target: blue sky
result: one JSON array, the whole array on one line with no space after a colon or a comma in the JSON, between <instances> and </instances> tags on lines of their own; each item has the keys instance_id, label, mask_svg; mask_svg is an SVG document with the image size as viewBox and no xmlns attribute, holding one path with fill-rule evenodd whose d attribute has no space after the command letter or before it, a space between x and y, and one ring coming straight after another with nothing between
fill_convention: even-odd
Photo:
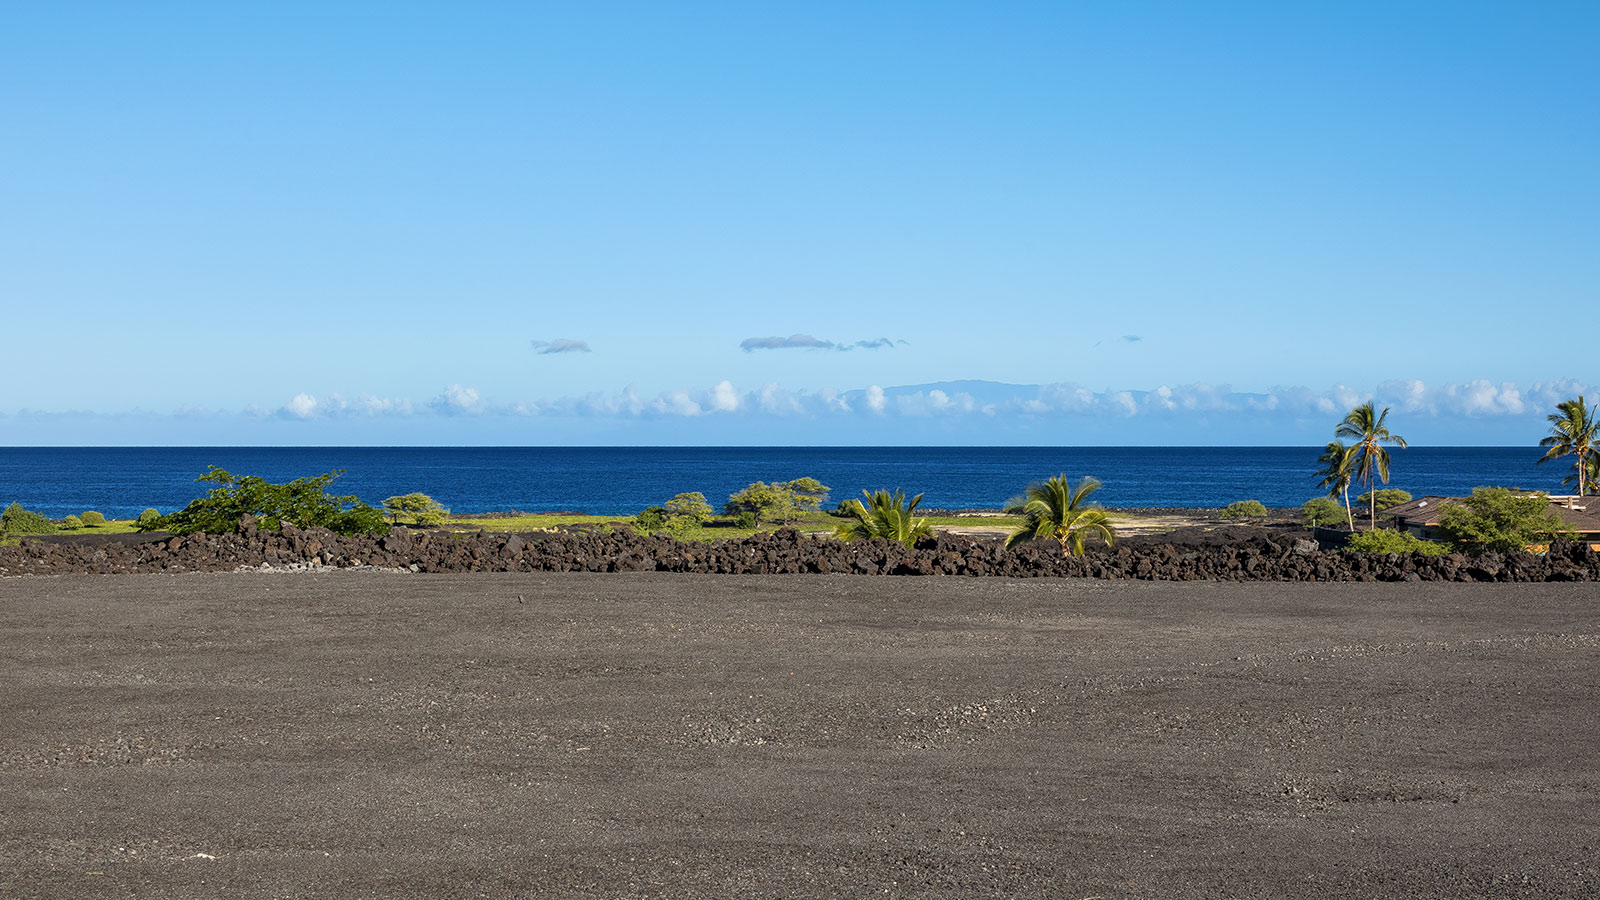
<instances>
[{"instance_id":1,"label":"blue sky","mask_svg":"<svg viewBox=\"0 0 1600 900\"><path fill-rule=\"evenodd\" d=\"M1420 443L1532 444L1556 400L1600 389L1593 347L1600 293L1600 7L1592 3L1118 3L757 4L33 4L9 11L0 39L0 325L10 377L0 389L0 444L552 444L847 443L1318 444L1349 405L1370 398L1395 406L1394 429Z\"/></svg>"}]
</instances>

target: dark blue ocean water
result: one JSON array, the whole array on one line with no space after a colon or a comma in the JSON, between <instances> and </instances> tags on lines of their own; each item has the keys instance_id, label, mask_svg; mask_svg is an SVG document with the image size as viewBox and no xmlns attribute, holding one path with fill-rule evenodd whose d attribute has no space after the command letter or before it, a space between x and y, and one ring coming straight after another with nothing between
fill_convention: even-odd
<instances>
[{"instance_id":1,"label":"dark blue ocean water","mask_svg":"<svg viewBox=\"0 0 1600 900\"><path fill-rule=\"evenodd\" d=\"M376 505L393 495L422 490L459 514L509 510L628 514L684 491L700 491L719 508L729 494L753 482L815 476L833 489L830 504L879 487L925 493L923 508L995 508L1036 479L1059 473L1096 476L1105 483L1096 499L1110 507L1216 507L1241 499L1256 499L1272 507L1296 506L1319 493L1312 475L1320 447L1107 447L591 448L73 448L0 448L0 506L15 501L54 517L95 509L111 517L132 517L148 506L170 513L205 491L194 479L212 465L278 482L343 468L347 473L333 484L336 493L355 494ZM1536 467L1537 448L1427 447L1392 451L1391 485L1416 494L1462 495L1479 485L1495 485L1563 492L1559 480L1569 471L1556 462Z\"/></svg>"}]
</instances>

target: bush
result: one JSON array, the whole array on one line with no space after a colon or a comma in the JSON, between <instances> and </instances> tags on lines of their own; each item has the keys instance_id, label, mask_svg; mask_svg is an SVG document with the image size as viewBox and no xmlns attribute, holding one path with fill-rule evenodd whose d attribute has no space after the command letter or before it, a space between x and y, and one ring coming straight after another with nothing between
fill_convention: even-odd
<instances>
[{"instance_id":1,"label":"bush","mask_svg":"<svg viewBox=\"0 0 1600 900\"><path fill-rule=\"evenodd\" d=\"M62 521L58 527L62 530L76 530L81 528L85 525L79 516L69 514Z\"/></svg>"},{"instance_id":2,"label":"bush","mask_svg":"<svg viewBox=\"0 0 1600 900\"><path fill-rule=\"evenodd\" d=\"M735 523L738 528L743 529L753 529L757 527L757 518L755 512L745 511L737 514L735 518Z\"/></svg>"},{"instance_id":3,"label":"bush","mask_svg":"<svg viewBox=\"0 0 1600 900\"><path fill-rule=\"evenodd\" d=\"M638 530L647 533L662 529L669 519L669 513L665 508L659 505L653 505L643 510L634 517L632 525Z\"/></svg>"},{"instance_id":4,"label":"bush","mask_svg":"<svg viewBox=\"0 0 1600 900\"><path fill-rule=\"evenodd\" d=\"M384 512L389 514L397 525L402 516L409 516L415 525L437 525L442 523L449 513L440 503L424 493L417 492L387 498L384 502Z\"/></svg>"},{"instance_id":5,"label":"bush","mask_svg":"<svg viewBox=\"0 0 1600 900\"><path fill-rule=\"evenodd\" d=\"M676 536L681 536L707 521L714 511L701 492L679 493L662 505L652 505L636 515L632 523L635 530L645 533L663 532Z\"/></svg>"},{"instance_id":6,"label":"bush","mask_svg":"<svg viewBox=\"0 0 1600 900\"><path fill-rule=\"evenodd\" d=\"M702 493L698 492L678 493L665 503L665 512L670 519L687 519L695 523L701 523L710 518L714 511Z\"/></svg>"},{"instance_id":7,"label":"bush","mask_svg":"<svg viewBox=\"0 0 1600 900\"><path fill-rule=\"evenodd\" d=\"M141 532L157 530L162 516L156 508L147 508L139 514L135 522L135 529Z\"/></svg>"},{"instance_id":8,"label":"bush","mask_svg":"<svg viewBox=\"0 0 1600 900\"><path fill-rule=\"evenodd\" d=\"M106 520L102 513L90 510L83 513L80 518L83 525L91 528L105 526Z\"/></svg>"},{"instance_id":9,"label":"bush","mask_svg":"<svg viewBox=\"0 0 1600 900\"><path fill-rule=\"evenodd\" d=\"M1308 526L1315 527L1328 524L1347 523L1348 519L1345 511L1337 502L1325 497L1311 499L1301 506L1303 520Z\"/></svg>"},{"instance_id":10,"label":"bush","mask_svg":"<svg viewBox=\"0 0 1600 900\"><path fill-rule=\"evenodd\" d=\"M1430 556L1442 555L1450 552L1454 549L1446 543L1424 540L1405 532L1389 529L1376 529L1352 535L1346 543L1345 550L1350 552L1384 554L1401 554L1420 553Z\"/></svg>"},{"instance_id":11,"label":"bush","mask_svg":"<svg viewBox=\"0 0 1600 900\"><path fill-rule=\"evenodd\" d=\"M1529 545L1547 543L1557 538L1570 536L1571 532L1550 507L1548 496L1542 493L1529 495L1514 494L1506 488L1479 488L1474 490L1470 497L1445 505L1441 511L1441 528L1461 547L1475 551L1515 552L1526 550Z\"/></svg>"},{"instance_id":12,"label":"bush","mask_svg":"<svg viewBox=\"0 0 1600 900\"><path fill-rule=\"evenodd\" d=\"M1357 499L1356 506L1371 508L1374 492L1376 495L1376 508L1380 512L1388 508L1408 502L1413 499L1410 493L1400 489L1385 488L1362 494Z\"/></svg>"},{"instance_id":13,"label":"bush","mask_svg":"<svg viewBox=\"0 0 1600 900\"><path fill-rule=\"evenodd\" d=\"M59 529L41 514L24 509L19 503L13 501L0 515L0 534L15 535L44 534L54 533Z\"/></svg>"},{"instance_id":14,"label":"bush","mask_svg":"<svg viewBox=\"0 0 1600 900\"><path fill-rule=\"evenodd\" d=\"M790 521L801 512L817 510L829 491L829 487L810 477L804 477L792 481L771 483L757 482L730 496L725 508L726 514L738 516L747 513L754 515L757 521Z\"/></svg>"},{"instance_id":15,"label":"bush","mask_svg":"<svg viewBox=\"0 0 1600 900\"><path fill-rule=\"evenodd\" d=\"M212 465L207 474L195 479L220 485L174 514L156 519L151 530L164 530L180 535L198 532L222 533L234 529L245 514L256 516L264 528L275 529L286 521L300 527L322 527L346 535L388 533L389 527L380 510L362 502L357 496L331 496L325 490L343 470L275 485L258 476L236 476Z\"/></svg>"},{"instance_id":16,"label":"bush","mask_svg":"<svg viewBox=\"0 0 1600 900\"><path fill-rule=\"evenodd\" d=\"M1228 519L1254 517L1265 517L1268 513L1267 508L1258 500L1242 500L1230 504L1222 510L1221 516Z\"/></svg>"}]
</instances>

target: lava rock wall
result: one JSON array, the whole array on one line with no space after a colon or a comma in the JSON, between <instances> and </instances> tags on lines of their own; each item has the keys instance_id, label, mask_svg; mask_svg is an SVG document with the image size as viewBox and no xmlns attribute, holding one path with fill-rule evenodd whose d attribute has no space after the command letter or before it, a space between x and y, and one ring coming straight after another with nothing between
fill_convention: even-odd
<instances>
[{"instance_id":1,"label":"lava rock wall","mask_svg":"<svg viewBox=\"0 0 1600 900\"><path fill-rule=\"evenodd\" d=\"M1525 553L1439 556L1355 554L1320 549L1310 540L1274 540L1267 535L1217 546L1159 542L1094 548L1080 557L1065 557L1053 542L1039 542L1007 551L1000 542L945 535L920 541L914 549L883 540L852 542L807 537L792 529L706 544L616 530L573 529L529 534L414 532L399 527L386 536L343 537L321 529L261 530L248 518L232 534L199 534L138 543L83 544L26 540L19 546L0 548L0 575L214 572L254 568L384 568L423 572L587 572L658 571L703 574L923 575L1026 577L1077 577L1142 580L1388 582L1417 581L1484 582L1600 581L1600 555L1584 543L1559 543L1544 557Z\"/></svg>"}]
</instances>

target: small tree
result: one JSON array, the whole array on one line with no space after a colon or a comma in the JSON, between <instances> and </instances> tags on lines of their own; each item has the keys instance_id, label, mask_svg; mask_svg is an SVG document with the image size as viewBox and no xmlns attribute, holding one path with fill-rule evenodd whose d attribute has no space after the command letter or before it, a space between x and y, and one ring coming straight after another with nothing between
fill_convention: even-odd
<instances>
[{"instance_id":1,"label":"small tree","mask_svg":"<svg viewBox=\"0 0 1600 900\"><path fill-rule=\"evenodd\" d=\"M695 523L702 523L711 517L714 511L702 493L698 492L678 493L664 504L664 508L668 516L672 518L682 518L690 520Z\"/></svg>"},{"instance_id":2,"label":"small tree","mask_svg":"<svg viewBox=\"0 0 1600 900\"><path fill-rule=\"evenodd\" d=\"M1384 488L1362 494L1357 499L1358 504L1373 506L1379 511L1408 502L1413 498L1409 492L1400 489Z\"/></svg>"},{"instance_id":3,"label":"small tree","mask_svg":"<svg viewBox=\"0 0 1600 900\"><path fill-rule=\"evenodd\" d=\"M932 528L924 518L915 518L915 510L924 495L918 494L907 503L902 490L892 494L883 490L872 493L864 492L868 501L865 505L859 500L848 501L851 520L836 527L835 535L845 541L874 538L886 538L912 548L918 538L932 535Z\"/></svg>"},{"instance_id":4,"label":"small tree","mask_svg":"<svg viewBox=\"0 0 1600 900\"><path fill-rule=\"evenodd\" d=\"M790 521L801 512L817 510L830 489L813 478L805 477L792 481L771 483L757 482L730 496L724 510L730 515L739 516L745 513L753 515L757 523L764 521Z\"/></svg>"},{"instance_id":5,"label":"small tree","mask_svg":"<svg viewBox=\"0 0 1600 900\"><path fill-rule=\"evenodd\" d=\"M1221 516L1228 519L1245 518L1260 518L1268 515L1268 509L1258 500L1241 500L1230 504L1221 511Z\"/></svg>"},{"instance_id":6,"label":"small tree","mask_svg":"<svg viewBox=\"0 0 1600 900\"><path fill-rule=\"evenodd\" d=\"M264 528L275 529L286 521L301 527L321 527L342 534L386 533L389 529L381 511L363 502L356 496L337 496L328 494L326 489L343 470L275 485L258 476L236 476L213 465L208 472L195 480L218 485L180 511L155 520L153 530L164 530L180 535L201 532L221 533L233 529L245 515L257 516Z\"/></svg>"},{"instance_id":7,"label":"small tree","mask_svg":"<svg viewBox=\"0 0 1600 900\"><path fill-rule=\"evenodd\" d=\"M147 508L140 513L135 522L135 528L141 532L157 530L162 516L156 508Z\"/></svg>"},{"instance_id":8,"label":"small tree","mask_svg":"<svg viewBox=\"0 0 1600 900\"><path fill-rule=\"evenodd\" d=\"M1355 447L1346 445L1341 441L1336 440L1327 444L1323 453L1317 460L1322 467L1314 473L1319 479L1319 486L1328 489L1328 498L1342 496L1349 530L1354 532L1353 513L1349 499L1349 489L1354 473L1356 457Z\"/></svg>"},{"instance_id":9,"label":"small tree","mask_svg":"<svg viewBox=\"0 0 1600 900\"><path fill-rule=\"evenodd\" d=\"M15 535L46 534L57 532L57 527L41 514L25 509L17 502L12 502L0 515L0 534Z\"/></svg>"},{"instance_id":10,"label":"small tree","mask_svg":"<svg viewBox=\"0 0 1600 900\"><path fill-rule=\"evenodd\" d=\"M792 494L776 485L757 481L744 489L731 495L725 505L725 512L736 517L751 516L753 524L758 525L761 521L779 518L787 512Z\"/></svg>"},{"instance_id":11,"label":"small tree","mask_svg":"<svg viewBox=\"0 0 1600 900\"><path fill-rule=\"evenodd\" d=\"M59 527L63 530L76 530L81 528L85 525L79 516L69 514L62 521Z\"/></svg>"},{"instance_id":12,"label":"small tree","mask_svg":"<svg viewBox=\"0 0 1600 900\"><path fill-rule=\"evenodd\" d=\"M92 528L105 526L106 522L106 518L100 512L91 510L83 512L80 518L83 526Z\"/></svg>"},{"instance_id":13,"label":"small tree","mask_svg":"<svg viewBox=\"0 0 1600 900\"><path fill-rule=\"evenodd\" d=\"M1041 538L1052 538L1058 541L1064 555L1083 554L1087 538L1097 538L1109 545L1115 545L1116 535L1108 516L1101 504L1088 502L1086 498L1101 487L1101 482L1092 477L1084 477L1076 487L1062 474L1027 487L1021 509L1025 522L1007 538L1005 546L1009 549L1024 542Z\"/></svg>"},{"instance_id":14,"label":"small tree","mask_svg":"<svg viewBox=\"0 0 1600 900\"><path fill-rule=\"evenodd\" d=\"M791 508L795 513L818 510L829 494L830 488L813 477L803 477L780 485L792 493Z\"/></svg>"},{"instance_id":15,"label":"small tree","mask_svg":"<svg viewBox=\"0 0 1600 900\"><path fill-rule=\"evenodd\" d=\"M1557 538L1569 536L1571 532L1551 508L1546 494L1515 494L1504 488L1481 487L1474 490L1471 496L1444 506L1440 514L1441 527L1455 543L1465 549L1480 551L1514 552L1525 550L1529 545L1549 542Z\"/></svg>"},{"instance_id":16,"label":"small tree","mask_svg":"<svg viewBox=\"0 0 1600 900\"><path fill-rule=\"evenodd\" d=\"M408 494L389 497L384 502L384 510L395 524L399 524L401 517L407 515L415 525L434 525L441 524L449 514L449 510L443 507L440 503L424 493L416 492Z\"/></svg>"},{"instance_id":17,"label":"small tree","mask_svg":"<svg viewBox=\"0 0 1600 900\"><path fill-rule=\"evenodd\" d=\"M1318 497L1307 501L1301 507L1303 520L1308 526L1315 527L1339 522L1347 518L1345 511L1339 503L1327 497Z\"/></svg>"}]
</instances>

